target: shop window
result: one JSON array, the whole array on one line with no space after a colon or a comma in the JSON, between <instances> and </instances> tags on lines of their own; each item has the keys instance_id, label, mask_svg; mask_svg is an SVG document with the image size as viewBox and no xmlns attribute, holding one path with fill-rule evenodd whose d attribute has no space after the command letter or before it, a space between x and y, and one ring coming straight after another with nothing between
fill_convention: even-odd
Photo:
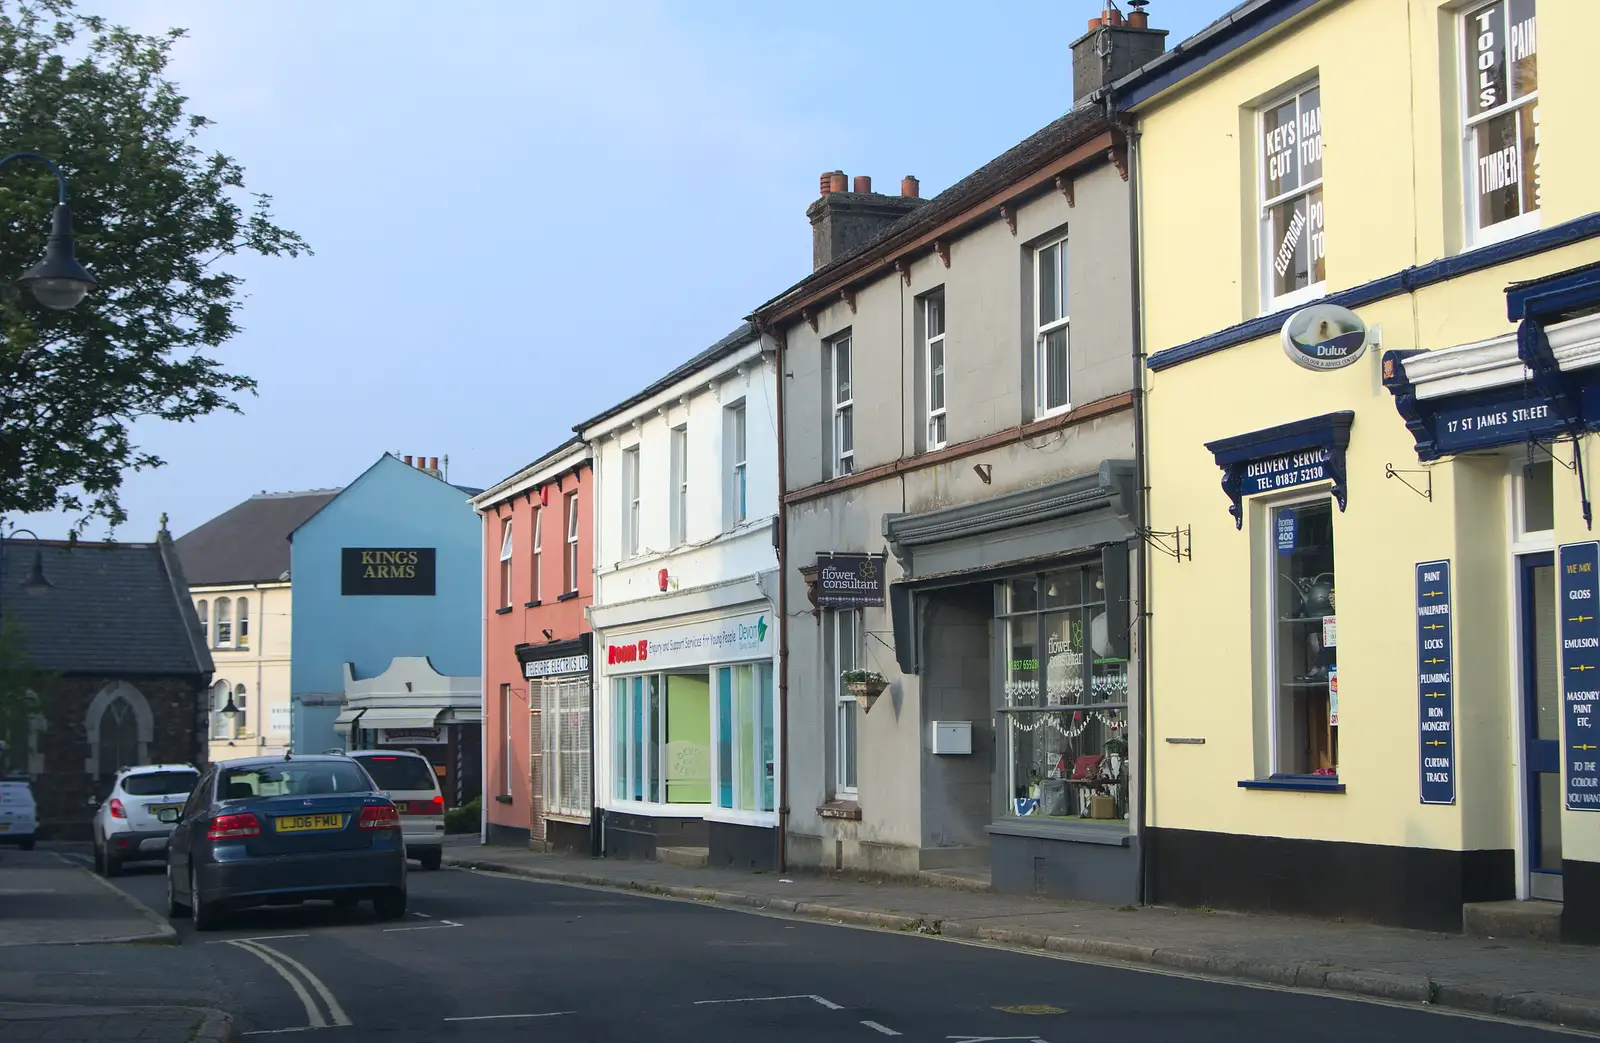
<instances>
[{"instance_id":1,"label":"shop window","mask_svg":"<svg viewBox=\"0 0 1600 1043\"><path fill-rule=\"evenodd\" d=\"M718 668L715 672L717 685L716 728L716 774L717 806L726 809L754 812L774 811L774 782L775 774L774 743L773 672L770 662Z\"/></svg>"},{"instance_id":2,"label":"shop window","mask_svg":"<svg viewBox=\"0 0 1600 1043\"><path fill-rule=\"evenodd\" d=\"M724 490L724 530L731 530L746 520L748 511L747 452L747 418L746 403L742 400L725 409L724 447L726 482Z\"/></svg>"},{"instance_id":3,"label":"shop window","mask_svg":"<svg viewBox=\"0 0 1600 1043\"><path fill-rule=\"evenodd\" d=\"M862 667L862 616L858 610L833 610L827 616L827 633L832 669L828 671L833 700L835 754L834 790L837 797L852 799L856 796L858 783L858 735L859 709L855 696L845 687L842 676L845 672Z\"/></svg>"},{"instance_id":4,"label":"shop window","mask_svg":"<svg viewBox=\"0 0 1600 1043\"><path fill-rule=\"evenodd\" d=\"M217 598L214 603L215 621L214 635L216 648L230 648L233 644L232 607L230 598Z\"/></svg>"},{"instance_id":5,"label":"shop window","mask_svg":"<svg viewBox=\"0 0 1600 1043\"><path fill-rule=\"evenodd\" d=\"M530 587L529 600L536 603L540 601L542 553L542 508L536 507L533 511L533 534L530 570Z\"/></svg>"},{"instance_id":6,"label":"shop window","mask_svg":"<svg viewBox=\"0 0 1600 1043\"><path fill-rule=\"evenodd\" d=\"M923 348L924 398L926 413L925 439L928 450L941 448L947 444L947 417L944 295L940 291L922 298L924 344Z\"/></svg>"},{"instance_id":7,"label":"shop window","mask_svg":"<svg viewBox=\"0 0 1600 1043\"><path fill-rule=\"evenodd\" d=\"M1261 255L1263 313L1298 305L1325 293L1325 257L1320 88L1316 82L1295 91L1260 111L1259 123Z\"/></svg>"},{"instance_id":8,"label":"shop window","mask_svg":"<svg viewBox=\"0 0 1600 1043\"><path fill-rule=\"evenodd\" d=\"M675 547L682 545L687 538L688 484L687 458L688 454L687 425L681 425L671 430L670 460L671 482L670 518L670 544Z\"/></svg>"},{"instance_id":9,"label":"shop window","mask_svg":"<svg viewBox=\"0 0 1600 1043\"><path fill-rule=\"evenodd\" d=\"M710 804L712 779L710 678L708 673L670 673L614 679L612 688L613 772L613 799L659 804Z\"/></svg>"},{"instance_id":10,"label":"shop window","mask_svg":"<svg viewBox=\"0 0 1600 1043\"><path fill-rule=\"evenodd\" d=\"M202 639L209 648L210 638L210 616L208 600L202 599L196 603L196 610L202 634Z\"/></svg>"},{"instance_id":11,"label":"shop window","mask_svg":"<svg viewBox=\"0 0 1600 1043\"><path fill-rule=\"evenodd\" d=\"M590 770L590 686L586 679L546 680L541 685L543 770L543 796L546 810L556 814L588 818L592 805Z\"/></svg>"},{"instance_id":12,"label":"shop window","mask_svg":"<svg viewBox=\"0 0 1600 1043\"><path fill-rule=\"evenodd\" d=\"M1013 579L1001 585L998 596L1006 653L1002 715L1007 804L1002 813L1012 817L1083 822L1102 821L1127 826L1130 773L1128 735L1128 662L1117 655L1109 625L1102 572L1099 563Z\"/></svg>"},{"instance_id":13,"label":"shop window","mask_svg":"<svg viewBox=\"0 0 1600 1043\"><path fill-rule=\"evenodd\" d=\"M1329 499L1274 506L1270 512L1274 565L1271 582L1273 691L1271 707L1274 773L1293 775L1337 775L1339 718L1336 654L1335 577L1333 506Z\"/></svg>"},{"instance_id":14,"label":"shop window","mask_svg":"<svg viewBox=\"0 0 1600 1043\"><path fill-rule=\"evenodd\" d=\"M512 602L513 534L513 526L511 518L502 523L502 536L499 554L499 607L510 607Z\"/></svg>"},{"instance_id":15,"label":"shop window","mask_svg":"<svg viewBox=\"0 0 1600 1043\"><path fill-rule=\"evenodd\" d=\"M1474 246L1537 229L1541 202L1539 154L1539 108L1535 0L1498 0L1466 9L1460 21L1464 95L1462 104L1468 229Z\"/></svg>"},{"instance_id":16,"label":"shop window","mask_svg":"<svg viewBox=\"0 0 1600 1043\"><path fill-rule=\"evenodd\" d=\"M831 477L839 477L854 473L853 412L853 355L851 334L845 333L828 344L830 389L827 401L831 403L832 461Z\"/></svg>"},{"instance_id":17,"label":"shop window","mask_svg":"<svg viewBox=\"0 0 1600 1043\"><path fill-rule=\"evenodd\" d=\"M248 598L236 598L236 647L240 649L247 649L249 644L250 629L249 608Z\"/></svg>"},{"instance_id":18,"label":"shop window","mask_svg":"<svg viewBox=\"0 0 1600 1043\"><path fill-rule=\"evenodd\" d=\"M577 493L572 493L565 497L564 511L566 523L566 546L564 558L564 590L569 593L576 593L578 589L578 542L579 514Z\"/></svg>"},{"instance_id":19,"label":"shop window","mask_svg":"<svg viewBox=\"0 0 1600 1043\"><path fill-rule=\"evenodd\" d=\"M1070 406L1069 391L1069 343L1068 244L1065 238L1038 248L1035 254L1035 275L1036 329L1033 365L1035 394L1034 417L1038 419L1068 410Z\"/></svg>"},{"instance_id":20,"label":"shop window","mask_svg":"<svg viewBox=\"0 0 1600 1043\"><path fill-rule=\"evenodd\" d=\"M640 527L640 447L636 445L624 450L622 459L623 497L623 509L622 526L624 558L631 558L639 555L641 546Z\"/></svg>"}]
</instances>

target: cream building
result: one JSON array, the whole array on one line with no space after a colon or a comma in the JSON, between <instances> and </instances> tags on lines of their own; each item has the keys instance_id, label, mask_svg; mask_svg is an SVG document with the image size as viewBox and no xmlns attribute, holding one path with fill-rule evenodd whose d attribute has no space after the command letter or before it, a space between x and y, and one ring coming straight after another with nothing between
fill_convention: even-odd
<instances>
[{"instance_id":1,"label":"cream building","mask_svg":"<svg viewBox=\"0 0 1600 1043\"><path fill-rule=\"evenodd\" d=\"M181 537L176 544L200 624L215 663L209 706L209 758L212 762L286 751L290 741L290 675L292 611L289 534L330 500L338 490L320 491L258 494Z\"/></svg>"}]
</instances>

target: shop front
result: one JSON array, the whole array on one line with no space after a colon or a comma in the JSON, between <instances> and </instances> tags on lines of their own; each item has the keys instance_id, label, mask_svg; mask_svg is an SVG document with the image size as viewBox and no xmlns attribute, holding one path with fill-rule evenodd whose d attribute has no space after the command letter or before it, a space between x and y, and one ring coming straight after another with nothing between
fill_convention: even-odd
<instances>
[{"instance_id":1,"label":"shop front","mask_svg":"<svg viewBox=\"0 0 1600 1043\"><path fill-rule=\"evenodd\" d=\"M543 816L543 845L549 850L587 855L598 854L592 795L593 758L591 722L593 718L592 636L586 633L573 640L517 645L515 651L527 684L531 791L539 797L535 813ZM504 736L508 750L513 744L512 734Z\"/></svg>"},{"instance_id":2,"label":"shop front","mask_svg":"<svg viewBox=\"0 0 1600 1043\"><path fill-rule=\"evenodd\" d=\"M599 650L596 765L602 783L601 848L605 856L685 861L702 864L774 869L777 855L777 765L774 675L777 640L770 603L746 601L716 612L628 621L618 616L638 615L641 603L594 610L595 642Z\"/></svg>"},{"instance_id":3,"label":"shop front","mask_svg":"<svg viewBox=\"0 0 1600 1043\"><path fill-rule=\"evenodd\" d=\"M1131 646L1131 579L1139 551L1133 465L1109 460L1090 473L951 508L886 518L885 530L904 575L888 589L895 647L901 673L919 675L924 743L921 804L926 846L954 866L974 862L957 856L963 849L987 864L995 890L1126 904L1139 901L1136 761L1138 709L1137 667Z\"/></svg>"},{"instance_id":4,"label":"shop front","mask_svg":"<svg viewBox=\"0 0 1600 1043\"><path fill-rule=\"evenodd\" d=\"M481 793L481 706L478 695L479 678L447 676L436 671L426 657L396 657L387 670L374 678L356 679L352 664L345 664L344 700L333 727L349 750L387 749L414 752L427 758L438 779L447 807L459 807L469 803Z\"/></svg>"}]
</instances>

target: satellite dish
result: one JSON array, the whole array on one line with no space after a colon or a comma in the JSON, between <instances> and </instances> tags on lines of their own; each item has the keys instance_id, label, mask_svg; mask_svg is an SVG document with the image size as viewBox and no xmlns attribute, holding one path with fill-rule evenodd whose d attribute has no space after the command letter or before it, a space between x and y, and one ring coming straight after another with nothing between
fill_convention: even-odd
<instances>
[{"instance_id":1,"label":"satellite dish","mask_svg":"<svg viewBox=\"0 0 1600 1043\"><path fill-rule=\"evenodd\" d=\"M1351 310L1332 304L1317 304L1294 312L1286 321L1280 333L1284 350L1292 361L1304 368L1316 371L1336 370L1351 365L1362 356L1368 344L1368 329L1364 321Z\"/></svg>"}]
</instances>

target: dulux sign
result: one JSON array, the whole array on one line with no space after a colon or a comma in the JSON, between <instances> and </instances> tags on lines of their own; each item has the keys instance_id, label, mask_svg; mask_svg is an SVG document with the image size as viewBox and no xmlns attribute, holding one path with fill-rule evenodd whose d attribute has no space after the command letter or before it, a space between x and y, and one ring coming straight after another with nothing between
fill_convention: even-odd
<instances>
[{"instance_id":1,"label":"dulux sign","mask_svg":"<svg viewBox=\"0 0 1600 1043\"><path fill-rule=\"evenodd\" d=\"M1363 355L1368 341L1368 329L1363 320L1349 309L1330 304L1318 304L1294 312L1286 321L1281 331L1282 346L1289 358L1301 367L1315 371L1335 370L1351 365Z\"/></svg>"}]
</instances>

